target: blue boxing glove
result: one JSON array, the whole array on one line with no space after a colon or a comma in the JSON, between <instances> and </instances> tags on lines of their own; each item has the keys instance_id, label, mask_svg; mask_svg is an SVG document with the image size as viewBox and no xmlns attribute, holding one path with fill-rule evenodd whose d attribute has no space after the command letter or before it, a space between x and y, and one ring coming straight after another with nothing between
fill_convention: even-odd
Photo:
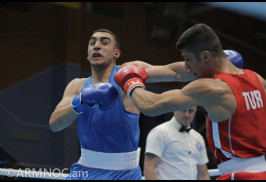
<instances>
[{"instance_id":1,"label":"blue boxing glove","mask_svg":"<svg viewBox=\"0 0 266 182\"><path fill-rule=\"evenodd\" d=\"M231 62L233 65L239 68L243 68L244 66L244 62L242 57L237 51L231 50L224 50L224 52L226 56Z\"/></svg>"},{"instance_id":2,"label":"blue boxing glove","mask_svg":"<svg viewBox=\"0 0 266 182\"><path fill-rule=\"evenodd\" d=\"M86 110L88 109L86 105L85 105L81 99L81 96L82 92L80 93L72 99L72 104L71 102L72 106L71 104L73 111L77 114L81 114Z\"/></svg>"},{"instance_id":3,"label":"blue boxing glove","mask_svg":"<svg viewBox=\"0 0 266 182\"><path fill-rule=\"evenodd\" d=\"M116 88L116 87L111 84L106 82L107 83L99 83L91 85L83 90L82 92L73 98L72 103L72 108L75 113L80 114L87 110L89 106L90 107L99 107L99 109L103 111L108 109L112 107L114 105L118 98L119 94Z\"/></svg>"}]
</instances>

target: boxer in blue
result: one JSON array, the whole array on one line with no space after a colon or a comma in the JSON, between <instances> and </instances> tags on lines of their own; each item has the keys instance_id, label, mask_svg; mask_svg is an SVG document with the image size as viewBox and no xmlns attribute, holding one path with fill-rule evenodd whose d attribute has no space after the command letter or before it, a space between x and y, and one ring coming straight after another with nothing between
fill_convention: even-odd
<instances>
[{"instance_id":1,"label":"boxer in blue","mask_svg":"<svg viewBox=\"0 0 266 182\"><path fill-rule=\"evenodd\" d=\"M99 29L94 32L90 39L88 47L88 59L91 65L92 75L88 78L75 79L70 82L66 88L62 99L57 106L51 116L49 123L51 130L56 132L62 130L72 124L78 119L78 134L81 150L81 155L79 161L73 164L69 175L67 179L72 180L76 179L95 180L141 180L142 176L138 161L138 155L137 151L140 134L139 123L139 111L120 89L114 80L114 76L118 69L115 61L121 55L119 41L115 34L105 29Z\"/></svg>"}]
</instances>

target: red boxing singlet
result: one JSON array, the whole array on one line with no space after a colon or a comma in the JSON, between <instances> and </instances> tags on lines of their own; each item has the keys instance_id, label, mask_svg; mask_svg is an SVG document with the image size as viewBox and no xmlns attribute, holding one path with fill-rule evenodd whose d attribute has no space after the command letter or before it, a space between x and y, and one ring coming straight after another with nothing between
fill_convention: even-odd
<instances>
[{"instance_id":1,"label":"red boxing singlet","mask_svg":"<svg viewBox=\"0 0 266 182\"><path fill-rule=\"evenodd\" d=\"M213 79L219 78L228 84L231 88L236 98L237 106L235 113L228 120L220 122L211 122L206 113L206 133L208 140L208 144L214 155L214 160L217 165L221 163L236 157L241 158L249 158L261 156L266 154L266 98L264 89L256 74L250 70L242 69L246 74L236 74L222 73L213 77Z\"/></svg>"}]
</instances>

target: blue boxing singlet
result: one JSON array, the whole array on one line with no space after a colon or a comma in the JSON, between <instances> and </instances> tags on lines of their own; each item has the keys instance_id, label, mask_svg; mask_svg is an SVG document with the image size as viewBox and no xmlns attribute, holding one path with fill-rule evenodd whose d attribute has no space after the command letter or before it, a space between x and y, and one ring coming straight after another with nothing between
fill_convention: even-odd
<instances>
[{"instance_id":1,"label":"blue boxing singlet","mask_svg":"<svg viewBox=\"0 0 266 182\"><path fill-rule=\"evenodd\" d=\"M119 93L119 98L112 108L103 112L97 107L87 108L89 109L79 116L78 121L78 135L82 151L89 151L89 156L93 153L102 155L115 153L119 155L122 154L128 154L137 150L140 136L139 121L139 114L132 113L125 110L121 93L120 88L114 80L114 76L118 70L118 66L115 66L109 78L109 83L113 84L117 89ZM113 169L99 167L93 167L81 165L81 158L78 163L73 164L71 168L70 174L66 179L86 179L113 180L117 179L132 180L140 180L142 176L139 164L136 168L122 169L117 170L115 166L113 171ZM83 86L81 91L92 84L92 76L88 78ZM78 172L82 172L83 176L78 176ZM108 156L106 161L101 161L101 163L108 162ZM81 156L82 160L87 157ZM124 158L119 158L119 160L124 160ZM121 162L126 163L126 160ZM85 177L84 172L86 172Z\"/></svg>"}]
</instances>

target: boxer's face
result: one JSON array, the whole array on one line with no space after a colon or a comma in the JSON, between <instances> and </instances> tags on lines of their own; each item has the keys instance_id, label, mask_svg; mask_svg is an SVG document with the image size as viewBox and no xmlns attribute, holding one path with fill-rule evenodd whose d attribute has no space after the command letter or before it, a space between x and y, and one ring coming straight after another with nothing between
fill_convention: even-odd
<instances>
[{"instance_id":1,"label":"boxer's face","mask_svg":"<svg viewBox=\"0 0 266 182\"><path fill-rule=\"evenodd\" d=\"M88 50L88 56L87 58L92 66L103 65L108 65L112 62L119 58L120 54L120 50L118 49L116 49L116 44L115 40L111 34L104 32L95 32L91 37L89 41Z\"/></svg>"},{"instance_id":2,"label":"boxer's face","mask_svg":"<svg viewBox=\"0 0 266 182\"><path fill-rule=\"evenodd\" d=\"M178 111L174 112L175 119L180 123L185 126L188 126L193 120L194 119L197 108L196 107L192 107L192 108L186 110L180 111Z\"/></svg>"},{"instance_id":3,"label":"boxer's face","mask_svg":"<svg viewBox=\"0 0 266 182\"><path fill-rule=\"evenodd\" d=\"M185 61L185 65L186 69L188 69L193 73L196 78L203 78L207 77L207 69L206 62L202 60L202 56L199 57L201 58L196 58L194 54L186 50L182 50L182 56L183 56Z\"/></svg>"}]
</instances>

